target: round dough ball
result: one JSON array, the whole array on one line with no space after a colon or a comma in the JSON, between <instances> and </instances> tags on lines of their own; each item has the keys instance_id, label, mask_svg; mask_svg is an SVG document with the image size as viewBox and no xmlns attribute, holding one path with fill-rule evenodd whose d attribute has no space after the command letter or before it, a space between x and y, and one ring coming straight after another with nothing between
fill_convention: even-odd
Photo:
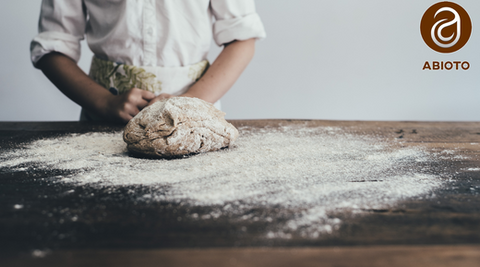
<instances>
[{"instance_id":1,"label":"round dough ball","mask_svg":"<svg viewBox=\"0 0 480 267\"><path fill-rule=\"evenodd\" d=\"M232 145L238 136L238 130L224 119L225 113L215 108L212 104L196 98L184 97L173 97L155 103L145 108L132 119L126 126L123 137L129 151L137 155L150 157L165 158L176 157L194 153L200 153L218 150Z\"/></svg>"}]
</instances>

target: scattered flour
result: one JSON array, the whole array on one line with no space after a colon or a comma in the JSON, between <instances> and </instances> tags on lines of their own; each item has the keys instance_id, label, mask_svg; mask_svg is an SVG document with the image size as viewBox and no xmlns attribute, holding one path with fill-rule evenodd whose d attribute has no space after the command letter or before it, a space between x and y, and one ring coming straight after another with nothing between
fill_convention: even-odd
<instances>
[{"instance_id":1,"label":"scattered flour","mask_svg":"<svg viewBox=\"0 0 480 267\"><path fill-rule=\"evenodd\" d=\"M391 207L404 199L429 195L444 182L438 177L426 175L421 163L431 161L433 156L417 148L396 148L377 138L348 134L340 129L327 127L316 128L284 127L276 129L260 129L240 128L240 135L234 148L173 160L157 160L133 158L129 156L121 133L106 133L74 134L54 139L38 140L0 156L0 168L10 168L14 171L24 171L27 163L34 164L36 169L54 169L79 170L76 174L58 178L63 182L81 185L114 187L132 185L151 186L153 193L140 197L141 201L165 201L199 206L212 207L212 212L205 214L190 213L189 218L193 220L212 220L224 215L234 219L272 222L284 217L283 213L262 215L252 214L252 208L277 207L290 212L287 220L280 228L270 229L265 233L265 238L290 238L294 233L309 238L315 238L322 234L332 232L340 226L341 220L333 215L338 212L361 212L367 209L379 209Z\"/></svg>"}]
</instances>

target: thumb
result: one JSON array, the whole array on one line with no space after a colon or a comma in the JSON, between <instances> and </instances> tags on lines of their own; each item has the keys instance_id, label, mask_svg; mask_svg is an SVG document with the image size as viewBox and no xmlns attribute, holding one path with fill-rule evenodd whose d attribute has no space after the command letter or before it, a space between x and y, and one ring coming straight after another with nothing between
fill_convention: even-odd
<instances>
[{"instance_id":1,"label":"thumb","mask_svg":"<svg viewBox=\"0 0 480 267\"><path fill-rule=\"evenodd\" d=\"M142 91L142 98L148 101L149 101L155 98L155 94L149 91L143 90Z\"/></svg>"}]
</instances>

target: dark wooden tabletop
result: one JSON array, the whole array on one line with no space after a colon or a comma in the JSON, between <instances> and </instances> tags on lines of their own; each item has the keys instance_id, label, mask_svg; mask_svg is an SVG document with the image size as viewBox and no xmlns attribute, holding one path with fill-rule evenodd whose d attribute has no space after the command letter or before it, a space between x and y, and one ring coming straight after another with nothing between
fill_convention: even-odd
<instances>
[{"instance_id":1,"label":"dark wooden tabletop","mask_svg":"<svg viewBox=\"0 0 480 267\"><path fill-rule=\"evenodd\" d=\"M51 172L30 170L26 171L13 171L8 168L0 168L0 248L1 266L79 266L99 264L121 266L156 266L160 263L173 266L302 266L317 266L319 262L326 266L480 266L480 171L466 171L480 167L480 122L383 122L296 120L237 120L232 122L235 126L270 127L297 125L304 127L329 126L339 127L351 134L372 135L385 140L399 143L403 147L420 146L429 151L436 152L448 149L456 152L456 160L440 159L429 168L452 178L447 185L436 190L434 198L401 202L395 209L370 210L363 216L342 219L343 225L333 234L313 239L298 238L273 240L258 237L267 225L245 221L235 222L225 219L203 222L177 221L178 216L185 213L185 208L168 203L141 203L120 196L129 189L143 195L142 187L124 187L107 196L106 191L98 188L85 186L68 195L62 193L71 189L74 185L55 183L53 177L67 174L58 169ZM0 153L40 138L61 136L70 133L107 132L121 130L123 125L73 122L0 122ZM82 213L88 220L62 222L62 209L66 208L71 212ZM19 211L12 208L20 201L25 207ZM248 225L248 232L240 230Z\"/></svg>"}]
</instances>

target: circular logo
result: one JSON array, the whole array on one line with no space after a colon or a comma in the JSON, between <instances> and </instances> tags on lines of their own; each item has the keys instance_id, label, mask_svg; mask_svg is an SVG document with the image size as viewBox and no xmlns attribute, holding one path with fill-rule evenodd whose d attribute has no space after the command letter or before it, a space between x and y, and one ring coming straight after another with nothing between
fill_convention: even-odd
<instances>
[{"instance_id":1,"label":"circular logo","mask_svg":"<svg viewBox=\"0 0 480 267\"><path fill-rule=\"evenodd\" d=\"M467 12L458 4L450 2L440 2L430 7L425 13L422 18L420 27L422 38L429 47L434 50L441 53L451 53L460 50L469 40L472 30L472 25L471 20Z\"/></svg>"}]
</instances>

